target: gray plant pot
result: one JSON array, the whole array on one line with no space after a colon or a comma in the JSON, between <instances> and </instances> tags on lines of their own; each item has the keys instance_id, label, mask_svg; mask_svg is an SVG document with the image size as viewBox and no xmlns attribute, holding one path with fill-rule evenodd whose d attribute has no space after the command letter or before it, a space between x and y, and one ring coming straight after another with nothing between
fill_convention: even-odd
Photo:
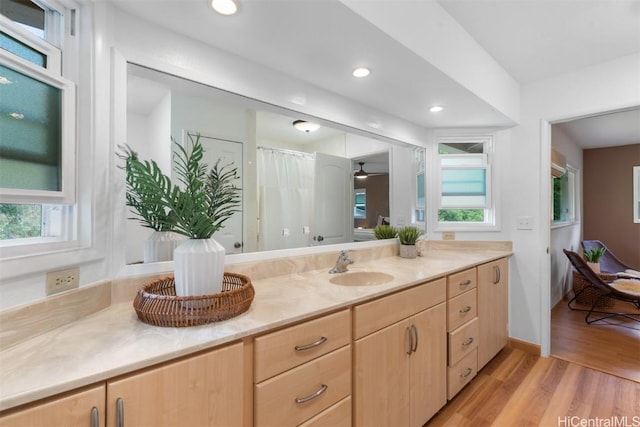
<instances>
[{"instance_id":1,"label":"gray plant pot","mask_svg":"<svg viewBox=\"0 0 640 427\"><path fill-rule=\"evenodd\" d=\"M400 244L400 257L404 258L408 258L411 259L416 258L417 254L417 249L415 245L406 245Z\"/></svg>"}]
</instances>

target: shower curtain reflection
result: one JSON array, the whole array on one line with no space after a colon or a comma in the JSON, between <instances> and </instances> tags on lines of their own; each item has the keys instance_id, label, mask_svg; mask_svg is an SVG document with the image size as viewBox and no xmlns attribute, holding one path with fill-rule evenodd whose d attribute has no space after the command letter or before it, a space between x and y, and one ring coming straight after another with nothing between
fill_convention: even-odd
<instances>
[{"instance_id":1,"label":"shower curtain reflection","mask_svg":"<svg viewBox=\"0 0 640 427\"><path fill-rule=\"evenodd\" d=\"M259 234L259 250L273 250L302 247L311 245L311 229L313 221L313 198L315 162L312 154L286 150L263 147L258 147L257 151Z\"/></svg>"}]
</instances>

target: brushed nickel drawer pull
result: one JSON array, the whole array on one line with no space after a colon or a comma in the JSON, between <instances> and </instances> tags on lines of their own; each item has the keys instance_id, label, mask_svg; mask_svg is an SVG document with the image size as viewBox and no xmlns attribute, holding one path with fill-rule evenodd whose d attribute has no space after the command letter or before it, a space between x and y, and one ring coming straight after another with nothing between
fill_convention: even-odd
<instances>
[{"instance_id":1,"label":"brushed nickel drawer pull","mask_svg":"<svg viewBox=\"0 0 640 427\"><path fill-rule=\"evenodd\" d=\"M465 378L469 376L473 371L473 369L471 368L467 368L464 373L460 374L460 375L461 378Z\"/></svg>"},{"instance_id":2,"label":"brushed nickel drawer pull","mask_svg":"<svg viewBox=\"0 0 640 427\"><path fill-rule=\"evenodd\" d=\"M98 408L97 408L94 406L91 411L91 421L90 426L93 427L99 427L99 413Z\"/></svg>"},{"instance_id":3,"label":"brushed nickel drawer pull","mask_svg":"<svg viewBox=\"0 0 640 427\"><path fill-rule=\"evenodd\" d=\"M472 283L471 280L468 279L462 282L460 282L460 286L467 286L471 284Z\"/></svg>"},{"instance_id":4,"label":"brushed nickel drawer pull","mask_svg":"<svg viewBox=\"0 0 640 427\"><path fill-rule=\"evenodd\" d=\"M494 266L494 272L495 280L493 283L493 284L497 284L500 282L501 278L501 274L500 267L498 266Z\"/></svg>"},{"instance_id":5,"label":"brushed nickel drawer pull","mask_svg":"<svg viewBox=\"0 0 640 427\"><path fill-rule=\"evenodd\" d=\"M406 334L408 334L409 338L409 348L407 352L406 350L406 354L409 355L413 352L414 344L413 334L412 330L413 324L412 326L408 326L406 329Z\"/></svg>"},{"instance_id":6,"label":"brushed nickel drawer pull","mask_svg":"<svg viewBox=\"0 0 640 427\"><path fill-rule=\"evenodd\" d=\"M464 308L459 310L460 314L465 314L469 312L469 310L470 312L472 308L471 306L467 306Z\"/></svg>"},{"instance_id":7,"label":"brushed nickel drawer pull","mask_svg":"<svg viewBox=\"0 0 640 427\"><path fill-rule=\"evenodd\" d=\"M303 351L311 349L321 345L327 341L326 337L322 336L320 339L315 342L309 344L301 345L297 345L294 347L296 351Z\"/></svg>"},{"instance_id":8,"label":"brushed nickel drawer pull","mask_svg":"<svg viewBox=\"0 0 640 427\"><path fill-rule=\"evenodd\" d=\"M118 398L116 401L116 427L124 427L124 402L122 398Z\"/></svg>"},{"instance_id":9,"label":"brushed nickel drawer pull","mask_svg":"<svg viewBox=\"0 0 640 427\"><path fill-rule=\"evenodd\" d=\"M474 338L473 337L469 337L466 341L462 343L462 346L467 346L473 343L474 342Z\"/></svg>"},{"instance_id":10,"label":"brushed nickel drawer pull","mask_svg":"<svg viewBox=\"0 0 640 427\"><path fill-rule=\"evenodd\" d=\"M418 347L418 332L416 327L412 323L411 328L411 329L415 338L414 344L412 348L412 352L416 352Z\"/></svg>"},{"instance_id":11,"label":"brushed nickel drawer pull","mask_svg":"<svg viewBox=\"0 0 640 427\"><path fill-rule=\"evenodd\" d=\"M299 404L305 403L314 399L318 397L324 393L328 388L329 387L325 384L321 384L323 385L317 391L310 395L305 397L299 398L295 398L295 402Z\"/></svg>"}]
</instances>

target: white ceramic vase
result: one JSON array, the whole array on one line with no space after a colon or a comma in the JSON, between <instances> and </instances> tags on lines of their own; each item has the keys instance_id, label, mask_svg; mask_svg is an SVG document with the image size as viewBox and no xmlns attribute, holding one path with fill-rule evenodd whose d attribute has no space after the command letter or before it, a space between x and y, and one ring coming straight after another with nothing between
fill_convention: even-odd
<instances>
[{"instance_id":1,"label":"white ceramic vase","mask_svg":"<svg viewBox=\"0 0 640 427\"><path fill-rule=\"evenodd\" d=\"M213 239L187 239L174 250L174 277L177 296L197 296L214 294L221 292L224 272L225 248Z\"/></svg>"},{"instance_id":2,"label":"white ceramic vase","mask_svg":"<svg viewBox=\"0 0 640 427\"><path fill-rule=\"evenodd\" d=\"M417 249L415 245L406 245L400 244L400 257L404 258L408 258L411 259L416 258L417 254Z\"/></svg>"},{"instance_id":3,"label":"white ceramic vase","mask_svg":"<svg viewBox=\"0 0 640 427\"><path fill-rule=\"evenodd\" d=\"M143 259L144 263L160 262L173 260L174 251L178 245L186 239L186 237L170 231L155 231L143 242Z\"/></svg>"}]
</instances>

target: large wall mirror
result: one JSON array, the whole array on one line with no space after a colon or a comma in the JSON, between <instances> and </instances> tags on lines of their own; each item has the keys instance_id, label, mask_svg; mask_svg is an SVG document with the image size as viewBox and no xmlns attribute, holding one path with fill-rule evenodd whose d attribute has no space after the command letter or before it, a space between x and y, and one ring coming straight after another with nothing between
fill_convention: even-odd
<instances>
[{"instance_id":1,"label":"large wall mirror","mask_svg":"<svg viewBox=\"0 0 640 427\"><path fill-rule=\"evenodd\" d=\"M417 148L411 145L343 128L338 124L326 123L319 119L302 117L294 112L165 73L129 63L127 67L127 144L145 160L152 159L168 174L172 169L172 138L183 145L190 135L199 135L205 149L207 162L211 165L221 156L227 163L233 162L241 176L242 209L213 237L224 245L228 254L233 254L343 243L375 239L371 230L378 224L392 222L394 211L396 225L409 224L413 192L405 180L411 177L409 170ZM126 264L142 263L143 243L153 231L132 220L126 220ZM320 124L319 128L313 131L299 130L293 123L299 120ZM394 190L394 175L402 177L395 180L398 190Z\"/></svg>"}]
</instances>

